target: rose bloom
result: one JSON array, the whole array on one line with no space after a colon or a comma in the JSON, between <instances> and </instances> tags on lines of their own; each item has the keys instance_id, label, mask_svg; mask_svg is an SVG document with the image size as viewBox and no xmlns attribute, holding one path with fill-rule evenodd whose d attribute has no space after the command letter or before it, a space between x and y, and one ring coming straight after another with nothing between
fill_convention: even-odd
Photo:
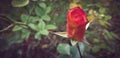
<instances>
[{"instance_id":1,"label":"rose bloom","mask_svg":"<svg viewBox=\"0 0 120 58\"><path fill-rule=\"evenodd\" d=\"M67 25L66 23L67 36L70 38L72 38L79 41L82 41L85 33L86 24L88 23L88 20L84 11L84 10L79 7L75 7L73 8L68 10L67 17Z\"/></svg>"}]
</instances>

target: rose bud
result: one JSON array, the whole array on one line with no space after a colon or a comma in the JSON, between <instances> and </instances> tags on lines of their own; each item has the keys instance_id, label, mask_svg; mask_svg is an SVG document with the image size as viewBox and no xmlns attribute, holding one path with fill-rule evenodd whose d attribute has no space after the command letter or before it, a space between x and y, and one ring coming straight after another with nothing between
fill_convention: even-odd
<instances>
[{"instance_id":1,"label":"rose bud","mask_svg":"<svg viewBox=\"0 0 120 58\"><path fill-rule=\"evenodd\" d=\"M67 17L67 22L66 26L67 36L70 38L72 38L78 41L83 41L83 36L84 38L86 28L86 24L89 22L85 13L84 10L79 7L75 7L73 8L68 10Z\"/></svg>"}]
</instances>

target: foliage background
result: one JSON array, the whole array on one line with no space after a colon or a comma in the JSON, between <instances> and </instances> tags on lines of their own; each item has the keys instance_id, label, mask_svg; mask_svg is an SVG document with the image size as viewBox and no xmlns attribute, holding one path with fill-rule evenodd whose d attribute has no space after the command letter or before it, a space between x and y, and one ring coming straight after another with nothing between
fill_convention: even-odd
<instances>
[{"instance_id":1,"label":"foliage background","mask_svg":"<svg viewBox=\"0 0 120 58\"><path fill-rule=\"evenodd\" d=\"M77 55L76 53L67 51L65 49L67 49L71 48L71 50L76 51L76 49L74 46L70 46L69 48L69 39L66 39L56 35L53 33L51 32L60 32L65 31L66 17L67 10L71 7L76 5L80 5L85 11L87 15L89 20L93 20L90 25L86 33L86 38L90 44L90 46L83 44L83 57L86 58L119 58L120 52L120 47L119 43L120 39L119 40L120 32L120 25L119 23L120 13L119 9L120 5L120 1L116 0L72 0L46 0L1 0L0 5L0 57L3 58L31 58L35 57L36 58L55 58L59 57L64 58L62 57L69 58L78 58L77 56L74 57L74 54ZM65 52L59 52L62 51L59 47L64 49L65 50ZM66 48L64 48L60 45L64 45L68 47Z\"/></svg>"}]
</instances>

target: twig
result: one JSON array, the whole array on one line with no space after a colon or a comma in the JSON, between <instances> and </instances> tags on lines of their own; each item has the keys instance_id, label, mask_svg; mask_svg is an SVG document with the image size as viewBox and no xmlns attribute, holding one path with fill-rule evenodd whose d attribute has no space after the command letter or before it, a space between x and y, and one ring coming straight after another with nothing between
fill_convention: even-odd
<instances>
[{"instance_id":1,"label":"twig","mask_svg":"<svg viewBox=\"0 0 120 58\"><path fill-rule=\"evenodd\" d=\"M1 30L0 31L1 32L5 31L12 27L14 25L12 24L7 27Z\"/></svg>"},{"instance_id":2,"label":"twig","mask_svg":"<svg viewBox=\"0 0 120 58\"><path fill-rule=\"evenodd\" d=\"M79 43L76 44L76 45L78 49L80 57L81 58L83 58L80 50Z\"/></svg>"}]
</instances>

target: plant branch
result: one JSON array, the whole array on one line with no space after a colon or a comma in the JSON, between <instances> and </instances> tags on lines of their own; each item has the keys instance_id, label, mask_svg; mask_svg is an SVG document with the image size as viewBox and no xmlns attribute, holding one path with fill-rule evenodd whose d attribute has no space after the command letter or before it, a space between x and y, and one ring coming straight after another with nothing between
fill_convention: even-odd
<instances>
[{"instance_id":1,"label":"plant branch","mask_svg":"<svg viewBox=\"0 0 120 58\"><path fill-rule=\"evenodd\" d=\"M14 24L12 24L7 27L1 30L0 31L1 32L5 31L12 27Z\"/></svg>"}]
</instances>

